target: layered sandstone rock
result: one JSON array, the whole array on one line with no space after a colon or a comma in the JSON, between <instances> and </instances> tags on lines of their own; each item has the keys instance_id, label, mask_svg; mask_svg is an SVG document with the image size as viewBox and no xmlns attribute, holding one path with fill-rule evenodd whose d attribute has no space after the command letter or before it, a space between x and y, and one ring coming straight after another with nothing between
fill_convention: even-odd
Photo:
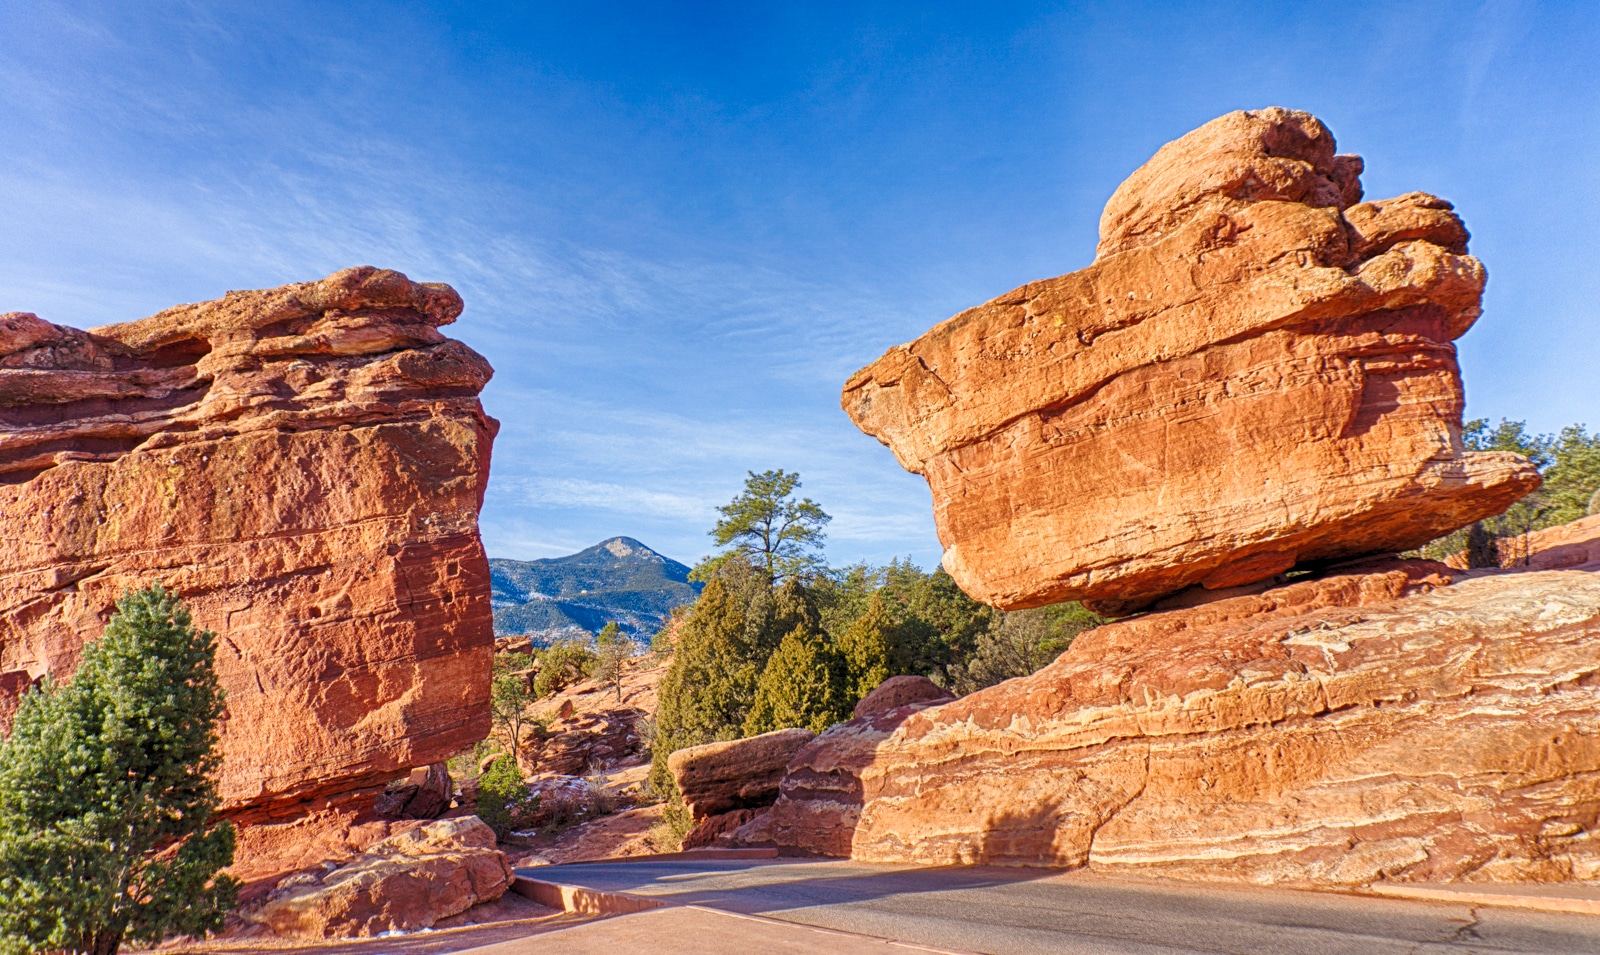
<instances>
[{"instance_id":1,"label":"layered sandstone rock","mask_svg":"<svg viewBox=\"0 0 1600 955\"><path fill-rule=\"evenodd\" d=\"M365 937L392 931L409 931L433 927L436 922L502 896L514 877L505 856L497 849L494 832L474 815L435 822L376 843L363 855L325 874L293 877L259 905L243 912L247 921L264 926L279 936L311 939Z\"/></svg>"},{"instance_id":2,"label":"layered sandstone rock","mask_svg":"<svg viewBox=\"0 0 1600 955\"><path fill-rule=\"evenodd\" d=\"M1453 343L1479 316L1485 269L1466 251L1468 234L1448 202L1422 193L1362 203L1359 157L1336 155L1332 134L1310 114L1275 109L1230 113L1167 145L1117 189L1105 207L1096 262L1083 270L1024 286L940 324L915 342L894 348L848 381L841 402L857 425L889 446L903 466L928 478L947 569L970 595L1007 610L1081 598L1110 613L1136 609L1193 584L1222 589L1268 579L1295 566L1408 549L1505 507L1538 485L1538 475L1523 458L1505 453L1464 453L1459 434L1463 399Z\"/></svg>"},{"instance_id":3,"label":"layered sandstone rock","mask_svg":"<svg viewBox=\"0 0 1600 955\"><path fill-rule=\"evenodd\" d=\"M732 846L774 846L798 853L845 857L852 855L852 842L865 798L862 776L873 767L878 749L910 715L953 698L947 692L931 693L918 684L889 685L902 678L892 678L863 700L879 697L876 705L859 706L851 720L832 726L792 755L771 809L740 820L737 828L721 827L722 841ZM888 686L892 692L879 695Z\"/></svg>"},{"instance_id":4,"label":"layered sandstone rock","mask_svg":"<svg viewBox=\"0 0 1600 955\"><path fill-rule=\"evenodd\" d=\"M1433 562L1408 561L1359 568L1253 595L1113 623L1081 635L1056 662L1039 672L906 717L895 727L836 726L795 758L765 831L744 834L803 850L883 862L1050 865L1286 884L1359 885L1378 880L1600 880L1600 579L1587 571L1457 572Z\"/></svg>"},{"instance_id":5,"label":"layered sandstone rock","mask_svg":"<svg viewBox=\"0 0 1600 955\"><path fill-rule=\"evenodd\" d=\"M177 307L142 320L80 332L19 313L0 318L0 503L9 542L0 557L0 696L8 700L43 673L69 674L85 640L98 636L116 598L126 590L159 580L188 600L197 623L219 633L217 666L230 710L222 732L224 809L244 821L281 817L308 843L324 835L301 830L312 815L342 829L337 844L354 849L387 831L381 821L347 840L387 781L414 767L438 762L486 735L492 630L487 563L476 528L496 425L476 398L492 371L480 356L436 330L459 315L463 302L449 286L416 283L395 272L359 267L322 280ZM240 857L262 841L245 832Z\"/></svg>"},{"instance_id":6,"label":"layered sandstone rock","mask_svg":"<svg viewBox=\"0 0 1600 955\"><path fill-rule=\"evenodd\" d=\"M720 835L747 823L758 810L771 805L779 794L779 786L791 758L817 736L805 728L789 728L742 739L717 742L681 749L671 754L667 761L676 785L695 825L682 841L685 849L707 844Z\"/></svg>"}]
</instances>

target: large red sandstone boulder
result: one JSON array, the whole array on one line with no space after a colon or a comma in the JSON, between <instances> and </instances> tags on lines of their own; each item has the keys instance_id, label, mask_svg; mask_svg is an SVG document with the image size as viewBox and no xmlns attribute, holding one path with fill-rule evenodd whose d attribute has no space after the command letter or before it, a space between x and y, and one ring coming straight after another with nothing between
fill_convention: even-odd
<instances>
[{"instance_id":1,"label":"large red sandstone boulder","mask_svg":"<svg viewBox=\"0 0 1600 955\"><path fill-rule=\"evenodd\" d=\"M759 832L740 832L746 839L875 862L1068 866L1269 883L1351 886L1382 880L1556 881L1600 879L1600 574L1585 571L1457 572L1434 562L1406 561L1361 568L1248 596L1132 619L1087 632L1047 668L877 729L854 722L831 730L793 760L779 800Z\"/></svg>"},{"instance_id":2,"label":"large red sandstone boulder","mask_svg":"<svg viewBox=\"0 0 1600 955\"><path fill-rule=\"evenodd\" d=\"M415 767L439 762L487 734L492 629L487 563L476 527L495 429L476 397L493 371L480 356L437 331L461 312L461 298L446 285L414 283L397 272L358 267L326 279L177 307L139 321L79 331L18 313L0 318L0 505L10 542L0 557L0 719L23 687L48 672L70 673L84 641L98 636L116 598L127 589L160 580L188 600L197 623L219 633L217 669L228 695L220 788L225 810L242 821L322 819L345 833L361 826L384 783ZM379 822L337 844L355 850L387 829ZM248 831L241 834L241 865L260 842Z\"/></svg>"},{"instance_id":3,"label":"large red sandstone boulder","mask_svg":"<svg viewBox=\"0 0 1600 955\"><path fill-rule=\"evenodd\" d=\"M494 832L474 815L430 823L370 846L366 853L325 874L295 876L257 906L245 909L244 918L281 936L308 939L367 937L393 931L410 931L432 927L439 920L465 911L475 904L500 898L514 878L508 861L497 848Z\"/></svg>"},{"instance_id":4,"label":"large red sandstone boulder","mask_svg":"<svg viewBox=\"0 0 1600 955\"><path fill-rule=\"evenodd\" d=\"M771 805L779 794L779 786L791 758L817 736L805 728L788 728L742 739L716 742L678 750L669 756L668 765L680 794L695 825L682 841L684 849L707 845L719 836L747 823L755 811Z\"/></svg>"},{"instance_id":5,"label":"large red sandstone boulder","mask_svg":"<svg viewBox=\"0 0 1600 955\"><path fill-rule=\"evenodd\" d=\"M1453 343L1479 316L1484 267L1466 252L1468 234L1448 202L1422 193L1362 203L1359 157L1336 155L1333 135L1310 114L1276 109L1230 113L1167 145L1117 189L1104 209L1097 260L1077 273L1034 282L956 316L853 375L841 403L857 425L890 447L902 465L929 480L946 568L969 595L1007 610L1081 598L1110 613L1136 609L1192 585L1223 589L1268 579L1297 565L1409 549L1503 508L1539 485L1539 476L1523 458L1505 453L1464 453L1459 433L1464 400Z\"/></svg>"}]
</instances>

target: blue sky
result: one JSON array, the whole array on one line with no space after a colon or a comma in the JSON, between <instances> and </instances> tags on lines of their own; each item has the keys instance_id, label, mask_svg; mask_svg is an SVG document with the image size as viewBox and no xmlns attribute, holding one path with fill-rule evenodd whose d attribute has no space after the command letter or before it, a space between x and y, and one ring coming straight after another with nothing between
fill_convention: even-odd
<instances>
[{"instance_id":1,"label":"blue sky","mask_svg":"<svg viewBox=\"0 0 1600 955\"><path fill-rule=\"evenodd\" d=\"M319 277L349 264L376 264L457 287L468 309L452 330L498 369L483 402L502 422L482 526L491 555L524 558L562 554L623 533L687 562L707 552L714 508L737 492L746 469L789 468L834 517L828 554L835 563L910 554L927 567L939 559L926 487L838 410L838 389L850 372L951 314L1030 280L1075 270L1092 260L1098 211L1115 186L1164 142L1228 110L1277 104L1316 112L1348 151L1366 156L1369 198L1423 189L1455 201L1490 272L1484 319L1459 343L1472 415L1526 419L1538 431L1600 421L1600 56L1600 5L1503 3L1419 4L329 3L0 3L0 307L80 327L144 316L172 304Z\"/></svg>"}]
</instances>

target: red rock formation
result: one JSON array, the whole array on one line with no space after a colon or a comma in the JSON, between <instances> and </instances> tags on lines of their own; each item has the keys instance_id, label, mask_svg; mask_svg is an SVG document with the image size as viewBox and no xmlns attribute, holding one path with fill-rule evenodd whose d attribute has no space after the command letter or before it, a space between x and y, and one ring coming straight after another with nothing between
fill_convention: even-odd
<instances>
[{"instance_id":1,"label":"red rock formation","mask_svg":"<svg viewBox=\"0 0 1600 955\"><path fill-rule=\"evenodd\" d=\"M791 758L817 736L804 727L778 730L743 739L716 742L677 750L667 760L677 787L695 825L682 841L684 849L707 845L718 836L746 824L755 811L770 805L778 798L780 783Z\"/></svg>"},{"instance_id":2,"label":"red rock formation","mask_svg":"<svg viewBox=\"0 0 1600 955\"><path fill-rule=\"evenodd\" d=\"M1257 594L1127 620L1084 633L1056 662L1039 672L909 716L890 732L835 727L795 758L764 832L740 832L751 842L765 837L793 848L883 862L1051 865L1287 884L1357 885L1378 881L1496 880L1555 881L1600 879L1600 574L1582 571L1482 572L1445 587L1453 571L1435 562L1409 561L1370 566Z\"/></svg>"},{"instance_id":3,"label":"red rock formation","mask_svg":"<svg viewBox=\"0 0 1600 955\"><path fill-rule=\"evenodd\" d=\"M0 318L0 506L9 538L0 565L0 699L47 672L70 673L85 640L98 636L116 598L127 589L160 580L188 600L197 623L219 633L218 670L228 696L221 792L226 810L244 821L320 813L348 829L387 781L416 766L438 762L486 735L492 636L487 562L476 529L496 423L485 416L476 396L493 372L483 358L437 331L461 312L461 298L446 285L413 283L397 272L358 267L317 281L177 307L139 321L78 332L22 313Z\"/></svg>"},{"instance_id":4,"label":"red rock formation","mask_svg":"<svg viewBox=\"0 0 1600 955\"><path fill-rule=\"evenodd\" d=\"M858 718L876 714L912 704L918 704L924 706L947 702L956 698L949 691L935 684L925 676L913 675L902 675L889 678L857 702L852 712L852 718Z\"/></svg>"},{"instance_id":5,"label":"red rock formation","mask_svg":"<svg viewBox=\"0 0 1600 955\"><path fill-rule=\"evenodd\" d=\"M1420 193L1361 203L1360 158L1337 155L1330 131L1308 114L1275 109L1228 114L1165 146L1118 189L1105 207L1096 262L1078 272L1029 284L940 324L915 342L895 348L848 380L841 402L854 421L929 481L946 568L972 596L1007 610L1081 598L1108 612L1126 612L1195 584L1221 589L1271 578L1297 565L1408 549L1507 506L1539 484L1535 469L1515 454L1464 454L1459 434L1463 399L1453 343L1478 317L1485 269L1466 252L1467 232L1447 201Z\"/></svg>"},{"instance_id":6,"label":"red rock formation","mask_svg":"<svg viewBox=\"0 0 1600 955\"><path fill-rule=\"evenodd\" d=\"M246 908L242 914L247 922L266 927L279 936L309 939L368 937L388 932L426 929L477 904L501 898L514 878L505 856L497 849L494 832L474 815L435 822L388 838L370 847L364 854L331 871L295 877L256 906Z\"/></svg>"}]
</instances>

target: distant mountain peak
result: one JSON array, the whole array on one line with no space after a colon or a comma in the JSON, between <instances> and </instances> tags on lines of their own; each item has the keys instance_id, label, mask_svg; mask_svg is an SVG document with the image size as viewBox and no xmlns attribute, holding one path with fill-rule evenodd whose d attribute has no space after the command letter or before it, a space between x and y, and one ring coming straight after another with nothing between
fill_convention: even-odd
<instances>
[{"instance_id":1,"label":"distant mountain peak","mask_svg":"<svg viewBox=\"0 0 1600 955\"><path fill-rule=\"evenodd\" d=\"M496 635L502 636L529 633L553 633L578 628L594 632L613 620L625 631L643 639L656 632L674 607L694 601L701 585L688 582L689 567L656 552L636 539L618 535L569 556L525 561L494 558L489 559Z\"/></svg>"}]
</instances>

